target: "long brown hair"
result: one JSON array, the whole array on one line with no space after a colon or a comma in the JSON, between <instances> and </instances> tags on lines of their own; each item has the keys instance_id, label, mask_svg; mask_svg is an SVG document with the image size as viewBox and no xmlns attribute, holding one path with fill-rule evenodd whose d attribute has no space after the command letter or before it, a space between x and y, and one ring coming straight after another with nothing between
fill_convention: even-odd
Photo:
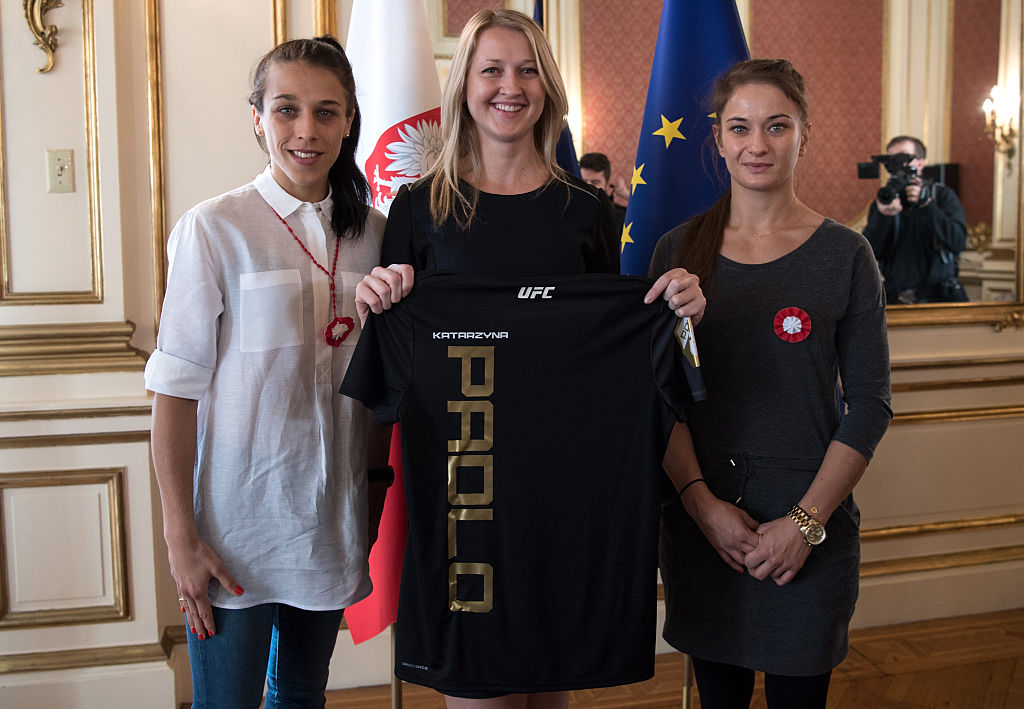
<instances>
[{"instance_id":1,"label":"long brown hair","mask_svg":"<svg viewBox=\"0 0 1024 709\"><path fill-rule=\"evenodd\" d=\"M803 126L808 125L808 108L803 78L793 67L789 61L784 59L751 59L736 64L717 80L712 94L711 105L720 134L722 130L722 114L726 105L736 89L744 85L757 83L775 86L797 107ZM686 237L680 240L674 252L672 261L674 266L683 266L692 273L696 274L706 289L711 284L724 237L724 231L729 222L732 192L730 188L708 211L690 220Z\"/></svg>"},{"instance_id":2,"label":"long brown hair","mask_svg":"<svg viewBox=\"0 0 1024 709\"><path fill-rule=\"evenodd\" d=\"M470 19L462 30L442 96L441 114L442 152L426 176L432 176L429 208L436 227L453 215L460 227L466 228L475 215L479 191L473 189L469 198L459 189L459 168L463 160L468 160L472 172L478 172L483 165L476 131L466 103L466 84L468 72L480 36L485 30L495 27L519 31L527 38L536 58L538 71L546 96L543 110L534 127L534 144L551 178L566 182L565 172L557 165L555 151L568 111L568 102L563 82L551 49L541 29L529 16L514 10L481 10Z\"/></svg>"}]
</instances>

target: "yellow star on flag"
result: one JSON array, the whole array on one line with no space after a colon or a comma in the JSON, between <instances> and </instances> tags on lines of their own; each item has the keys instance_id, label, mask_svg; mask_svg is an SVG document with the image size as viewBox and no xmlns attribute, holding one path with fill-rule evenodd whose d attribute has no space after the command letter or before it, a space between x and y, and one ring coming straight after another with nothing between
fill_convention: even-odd
<instances>
[{"instance_id":1,"label":"yellow star on flag","mask_svg":"<svg viewBox=\"0 0 1024 709\"><path fill-rule=\"evenodd\" d=\"M654 131L652 135L659 135L665 138L665 147L668 148L672 140L676 138L686 140L685 136L679 131L679 127L683 119L681 118L675 121L670 121L663 115L661 115L662 126L659 130Z\"/></svg>"},{"instance_id":2,"label":"yellow star on flag","mask_svg":"<svg viewBox=\"0 0 1024 709\"><path fill-rule=\"evenodd\" d=\"M631 180L631 194L635 193L636 185L646 185L645 180L641 176L642 171L646 163L634 168Z\"/></svg>"},{"instance_id":3,"label":"yellow star on flag","mask_svg":"<svg viewBox=\"0 0 1024 709\"><path fill-rule=\"evenodd\" d=\"M630 232L633 222L628 223L630 224L625 225L622 231L621 239L620 252L624 251L624 248L627 243L635 243L631 237Z\"/></svg>"}]
</instances>

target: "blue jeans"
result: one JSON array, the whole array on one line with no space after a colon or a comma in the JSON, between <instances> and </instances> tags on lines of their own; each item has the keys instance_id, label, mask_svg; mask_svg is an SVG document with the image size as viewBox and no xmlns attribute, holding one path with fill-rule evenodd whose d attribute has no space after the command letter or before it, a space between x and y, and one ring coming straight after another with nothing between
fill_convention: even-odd
<instances>
[{"instance_id":1,"label":"blue jeans","mask_svg":"<svg viewBox=\"0 0 1024 709\"><path fill-rule=\"evenodd\" d=\"M282 604L265 604L241 610L212 608L216 635L200 641L193 633L188 633L188 646L193 682L193 709L255 709L260 706L265 680L268 689L263 709L306 708L323 709L330 660L338 634L343 611L306 611Z\"/></svg>"}]
</instances>

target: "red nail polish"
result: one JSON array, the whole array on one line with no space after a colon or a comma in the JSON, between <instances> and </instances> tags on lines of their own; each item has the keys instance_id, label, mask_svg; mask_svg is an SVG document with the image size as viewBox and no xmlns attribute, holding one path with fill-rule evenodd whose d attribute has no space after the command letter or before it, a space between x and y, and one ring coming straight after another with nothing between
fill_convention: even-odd
<instances>
[{"instance_id":1,"label":"red nail polish","mask_svg":"<svg viewBox=\"0 0 1024 709\"><path fill-rule=\"evenodd\" d=\"M190 625L190 630L194 635L196 631L195 631L194 627L191 627Z\"/></svg>"},{"instance_id":2,"label":"red nail polish","mask_svg":"<svg viewBox=\"0 0 1024 709\"><path fill-rule=\"evenodd\" d=\"M198 633L198 639L200 640L204 640L204 636L202 633Z\"/></svg>"},{"instance_id":3,"label":"red nail polish","mask_svg":"<svg viewBox=\"0 0 1024 709\"><path fill-rule=\"evenodd\" d=\"M243 588L239 585L236 585L234 591L236 595L242 595L244 592Z\"/></svg>"},{"instance_id":4,"label":"red nail polish","mask_svg":"<svg viewBox=\"0 0 1024 709\"><path fill-rule=\"evenodd\" d=\"M216 632L211 631L208 636L209 637L211 638L214 637L215 633Z\"/></svg>"}]
</instances>

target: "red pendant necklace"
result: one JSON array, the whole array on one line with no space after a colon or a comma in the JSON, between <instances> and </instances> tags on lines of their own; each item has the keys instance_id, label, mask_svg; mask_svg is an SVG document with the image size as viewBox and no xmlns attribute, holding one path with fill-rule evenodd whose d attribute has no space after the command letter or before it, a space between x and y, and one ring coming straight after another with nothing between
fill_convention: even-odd
<instances>
[{"instance_id":1,"label":"red pendant necklace","mask_svg":"<svg viewBox=\"0 0 1024 709\"><path fill-rule=\"evenodd\" d=\"M338 347L348 336L354 328L354 320L350 317L338 317L336 309L335 280L335 273L340 247L340 237L337 236L331 271L327 271L315 258L296 235L285 219L274 210L275 214L284 225L295 241L312 261L314 265L327 275L329 280L331 301L331 309L333 318L324 333L325 340L331 347Z\"/></svg>"}]
</instances>

